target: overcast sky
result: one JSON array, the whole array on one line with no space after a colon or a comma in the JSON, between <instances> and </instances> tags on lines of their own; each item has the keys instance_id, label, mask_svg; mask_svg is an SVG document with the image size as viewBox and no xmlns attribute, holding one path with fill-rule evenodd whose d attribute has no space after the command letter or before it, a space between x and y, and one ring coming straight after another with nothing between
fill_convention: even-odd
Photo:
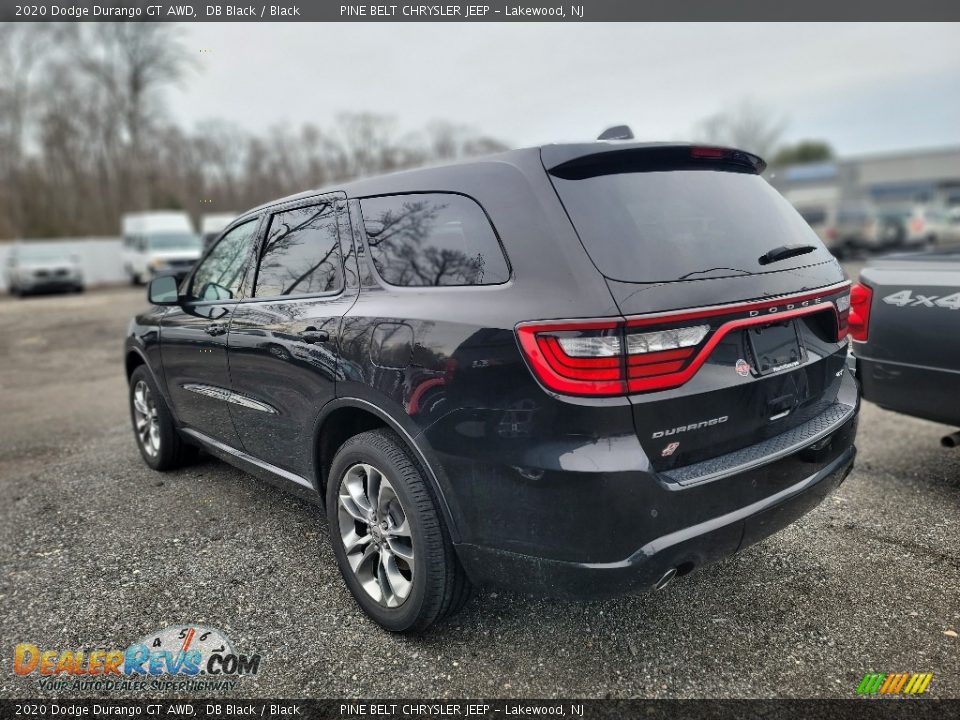
<instances>
[{"instance_id":1,"label":"overcast sky","mask_svg":"<svg viewBox=\"0 0 960 720\"><path fill-rule=\"evenodd\" d=\"M824 138L844 155L960 143L960 25L956 24L511 24L435 23L293 24L186 24L188 44L197 50L198 68L169 98L173 115L187 124L214 117L227 118L248 129L262 131L275 124L312 122L327 126L340 111L372 111L395 116L402 129L415 129L436 118L464 124L515 146L593 138L607 125L628 122L639 139L682 139L700 119L750 97L788 121L785 139Z\"/></svg>"}]
</instances>

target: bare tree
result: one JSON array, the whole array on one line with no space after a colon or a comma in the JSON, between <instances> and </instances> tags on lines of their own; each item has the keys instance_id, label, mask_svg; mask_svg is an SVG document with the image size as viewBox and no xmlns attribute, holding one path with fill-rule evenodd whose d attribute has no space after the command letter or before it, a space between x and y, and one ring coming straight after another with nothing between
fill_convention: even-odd
<instances>
[{"instance_id":1,"label":"bare tree","mask_svg":"<svg viewBox=\"0 0 960 720\"><path fill-rule=\"evenodd\" d=\"M467 126L454 124L443 121L433 121L425 128L427 154L431 159L442 160L450 160L479 155L496 153L509 149L502 142L489 138L479 136Z\"/></svg>"},{"instance_id":2,"label":"bare tree","mask_svg":"<svg viewBox=\"0 0 960 720\"><path fill-rule=\"evenodd\" d=\"M23 216L19 209L22 187L22 176L27 139L27 131L37 106L36 87L49 51L63 31L62 26L57 25L5 23L0 25L0 236L20 233Z\"/></svg>"},{"instance_id":3,"label":"bare tree","mask_svg":"<svg viewBox=\"0 0 960 720\"><path fill-rule=\"evenodd\" d=\"M85 25L75 48L78 66L104 90L109 104L109 111L122 120L129 145L126 168L129 206L139 208L149 207L151 202L145 164L145 139L161 109L158 94L163 87L179 81L190 64L177 26L165 23L93 23Z\"/></svg>"},{"instance_id":4,"label":"bare tree","mask_svg":"<svg viewBox=\"0 0 960 720\"><path fill-rule=\"evenodd\" d=\"M401 134L393 117L369 113L340 114L331 128L310 125L274 127L265 133L252 133L216 118L188 130L166 118L163 90L183 77L188 66L177 27L154 23L101 23L64 25L18 24L0 25L0 236L47 237L117 233L122 213L140 209L182 208L196 217L213 209L240 211L279 196L341 182L360 176L416 166L431 161L502 151L503 143L449 123L435 122L420 131ZM454 265L451 258L436 258L441 275Z\"/></svg>"},{"instance_id":5,"label":"bare tree","mask_svg":"<svg viewBox=\"0 0 960 720\"><path fill-rule=\"evenodd\" d=\"M775 115L771 110L749 98L745 98L733 107L710 116L699 122L694 130L694 140L720 145L734 147L754 153L765 158L771 157L777 146L786 127L785 120Z\"/></svg>"}]
</instances>

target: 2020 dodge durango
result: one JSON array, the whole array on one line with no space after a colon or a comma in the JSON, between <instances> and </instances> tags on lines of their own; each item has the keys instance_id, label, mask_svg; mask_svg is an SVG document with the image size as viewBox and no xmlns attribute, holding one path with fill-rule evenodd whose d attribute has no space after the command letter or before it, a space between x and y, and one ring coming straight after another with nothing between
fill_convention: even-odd
<instances>
[{"instance_id":1,"label":"2020 dodge durango","mask_svg":"<svg viewBox=\"0 0 960 720\"><path fill-rule=\"evenodd\" d=\"M850 286L838 264L791 206L760 177L764 162L745 151L688 145L601 142L522 149L480 160L378 177L294 196L248 211L228 226L179 286L170 276L155 279L148 290L154 307L132 321L125 347L132 422L143 459L156 470L178 467L194 445L264 478L303 492L325 507L333 549L347 585L366 614L391 631L419 631L460 608L476 585L495 584L562 596L597 596L663 586L674 577L754 543L806 513L845 478L853 465L859 395L845 358Z\"/></svg>"}]
</instances>

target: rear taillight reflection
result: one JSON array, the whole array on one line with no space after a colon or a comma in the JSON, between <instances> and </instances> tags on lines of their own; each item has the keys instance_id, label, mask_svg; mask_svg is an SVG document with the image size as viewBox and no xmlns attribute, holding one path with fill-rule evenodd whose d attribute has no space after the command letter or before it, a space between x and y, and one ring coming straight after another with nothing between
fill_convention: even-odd
<instances>
[{"instance_id":1,"label":"rear taillight reflection","mask_svg":"<svg viewBox=\"0 0 960 720\"><path fill-rule=\"evenodd\" d=\"M872 288L857 282L851 289L849 314L847 323L850 336L857 341L866 341L868 337L870 309L872 298Z\"/></svg>"}]
</instances>

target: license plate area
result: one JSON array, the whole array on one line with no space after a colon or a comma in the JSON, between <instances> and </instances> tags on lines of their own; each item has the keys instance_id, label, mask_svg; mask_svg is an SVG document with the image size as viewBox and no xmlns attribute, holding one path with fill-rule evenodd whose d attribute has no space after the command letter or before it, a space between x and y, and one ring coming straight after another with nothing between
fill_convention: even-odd
<instances>
[{"instance_id":1,"label":"license plate area","mask_svg":"<svg viewBox=\"0 0 960 720\"><path fill-rule=\"evenodd\" d=\"M754 362L755 371L761 376L797 367L801 364L804 358L804 351L795 321L791 320L760 327L752 327L747 330L747 339Z\"/></svg>"}]
</instances>

